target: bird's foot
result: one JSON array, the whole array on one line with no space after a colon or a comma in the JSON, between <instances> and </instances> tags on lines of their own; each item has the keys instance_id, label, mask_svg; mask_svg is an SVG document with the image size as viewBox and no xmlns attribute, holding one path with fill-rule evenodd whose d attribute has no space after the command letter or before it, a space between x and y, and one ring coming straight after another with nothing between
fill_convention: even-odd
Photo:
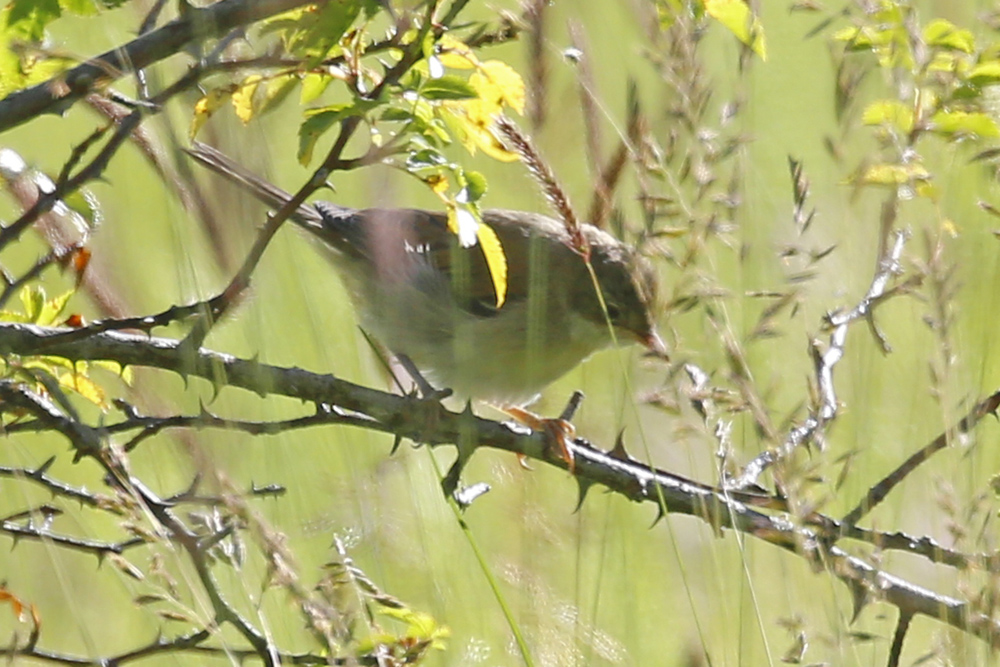
<instances>
[{"instance_id":1,"label":"bird's foot","mask_svg":"<svg viewBox=\"0 0 1000 667\"><path fill-rule=\"evenodd\" d=\"M522 424L534 430L544 433L547 446L554 452L559 459L565 462L570 473L575 472L575 460L572 447L572 443L576 435L576 430L571 420L583 397L582 392L575 392L559 418L544 418L523 408L510 406L503 408L506 413ZM528 468L524 456L519 456L519 461L523 467Z\"/></svg>"}]
</instances>

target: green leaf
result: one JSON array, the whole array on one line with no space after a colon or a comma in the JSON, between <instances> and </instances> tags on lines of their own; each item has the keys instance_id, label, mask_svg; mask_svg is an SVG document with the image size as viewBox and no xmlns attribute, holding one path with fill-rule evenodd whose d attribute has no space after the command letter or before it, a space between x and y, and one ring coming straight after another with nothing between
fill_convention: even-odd
<instances>
[{"instance_id":1,"label":"green leaf","mask_svg":"<svg viewBox=\"0 0 1000 667\"><path fill-rule=\"evenodd\" d=\"M81 218L73 221L79 226L83 228L79 229L82 236L87 234L103 222L103 212L98 198L89 189L80 188L63 197L64 203Z\"/></svg>"},{"instance_id":2,"label":"green leaf","mask_svg":"<svg viewBox=\"0 0 1000 667\"><path fill-rule=\"evenodd\" d=\"M44 39L46 26L62 14L57 0L12 0L0 10L0 98L26 86L33 71L40 70L48 60L44 58L23 58L15 46L24 43L40 43ZM61 65L65 59L61 58L52 59ZM55 67L52 73L56 73L61 67Z\"/></svg>"},{"instance_id":3,"label":"green leaf","mask_svg":"<svg viewBox=\"0 0 1000 667\"><path fill-rule=\"evenodd\" d=\"M437 145L446 145L451 143L451 137L441 121L435 117L435 110L431 102L421 98L418 98L410 103L401 102L401 106L389 107L383 111L380 118L384 121L409 123L410 127L404 128L403 133L413 132L421 135Z\"/></svg>"},{"instance_id":4,"label":"green leaf","mask_svg":"<svg viewBox=\"0 0 1000 667\"><path fill-rule=\"evenodd\" d=\"M427 81L418 91L421 96L429 100L454 100L473 99L478 97L478 92L470 83L463 78L455 75L447 75Z\"/></svg>"},{"instance_id":5,"label":"green leaf","mask_svg":"<svg viewBox=\"0 0 1000 667\"><path fill-rule=\"evenodd\" d=\"M464 171L465 189L467 202L477 202L486 193L488 185L485 176L479 172L473 171Z\"/></svg>"},{"instance_id":6,"label":"green leaf","mask_svg":"<svg viewBox=\"0 0 1000 667\"><path fill-rule=\"evenodd\" d=\"M975 48L974 38L972 32L968 30L960 29L951 22L941 18L936 18L928 23L923 30L923 39L928 45L961 51L965 53L972 53Z\"/></svg>"},{"instance_id":7,"label":"green leaf","mask_svg":"<svg viewBox=\"0 0 1000 667\"><path fill-rule=\"evenodd\" d=\"M74 14L87 17L98 15L101 9L94 0L59 0L59 3L62 8Z\"/></svg>"},{"instance_id":8,"label":"green leaf","mask_svg":"<svg viewBox=\"0 0 1000 667\"><path fill-rule=\"evenodd\" d=\"M973 135L982 138L993 138L1000 137L1000 129L990 115L980 112L944 111L940 111L931 118L932 124L932 130L936 133L944 135Z\"/></svg>"},{"instance_id":9,"label":"green leaf","mask_svg":"<svg viewBox=\"0 0 1000 667\"><path fill-rule=\"evenodd\" d=\"M298 161L304 166L308 165L311 161L316 142L324 134L335 124L344 119L359 113L359 104L339 104L310 110L305 113L307 118L299 128L299 142Z\"/></svg>"},{"instance_id":10,"label":"green leaf","mask_svg":"<svg viewBox=\"0 0 1000 667\"><path fill-rule=\"evenodd\" d=\"M360 13L361 3L356 0L342 0L324 4L320 7L312 6L308 8L302 22L306 29L302 31L292 48L293 51L317 60L324 58L339 41Z\"/></svg>"},{"instance_id":11,"label":"green leaf","mask_svg":"<svg viewBox=\"0 0 1000 667\"><path fill-rule=\"evenodd\" d=\"M300 78L296 74L291 73L279 75L267 81L264 91L258 115L269 111L278 106L292 91L300 82Z\"/></svg>"},{"instance_id":12,"label":"green leaf","mask_svg":"<svg viewBox=\"0 0 1000 667\"><path fill-rule=\"evenodd\" d=\"M7 6L6 28L22 40L37 42L43 39L46 26L51 22L61 16L61 10L58 0L12 0Z\"/></svg>"},{"instance_id":13,"label":"green leaf","mask_svg":"<svg viewBox=\"0 0 1000 667\"><path fill-rule=\"evenodd\" d=\"M431 148L424 148L416 152L412 152L407 156L406 165L406 170L411 173L415 173L427 169L436 169L448 163L447 158L441 153L435 149Z\"/></svg>"},{"instance_id":14,"label":"green leaf","mask_svg":"<svg viewBox=\"0 0 1000 667\"><path fill-rule=\"evenodd\" d=\"M45 302L46 295L44 289L38 286L26 285L19 294L24 312L28 322L36 322L41 312Z\"/></svg>"},{"instance_id":15,"label":"green leaf","mask_svg":"<svg viewBox=\"0 0 1000 667\"><path fill-rule=\"evenodd\" d=\"M929 72L946 72L960 75L960 80L965 78L971 67L970 60L960 53L952 51L938 51L934 55L927 67Z\"/></svg>"},{"instance_id":16,"label":"green leaf","mask_svg":"<svg viewBox=\"0 0 1000 667\"><path fill-rule=\"evenodd\" d=\"M312 72L306 75L302 80L302 88L300 92L300 103L303 105L309 104L313 102L322 95L333 79L329 74Z\"/></svg>"},{"instance_id":17,"label":"green leaf","mask_svg":"<svg viewBox=\"0 0 1000 667\"><path fill-rule=\"evenodd\" d=\"M0 321L27 324L31 324L32 322L27 316L22 313L18 313L6 310L2 310L0 313Z\"/></svg>"}]
</instances>

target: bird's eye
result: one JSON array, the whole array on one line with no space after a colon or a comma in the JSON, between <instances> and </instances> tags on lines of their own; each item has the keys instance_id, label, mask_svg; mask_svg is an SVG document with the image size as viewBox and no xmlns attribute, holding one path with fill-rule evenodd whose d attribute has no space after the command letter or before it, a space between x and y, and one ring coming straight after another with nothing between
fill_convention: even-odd
<instances>
[{"instance_id":1,"label":"bird's eye","mask_svg":"<svg viewBox=\"0 0 1000 667\"><path fill-rule=\"evenodd\" d=\"M607 314L610 320L615 321L619 319L621 315L621 308L616 304L608 302L606 304Z\"/></svg>"}]
</instances>

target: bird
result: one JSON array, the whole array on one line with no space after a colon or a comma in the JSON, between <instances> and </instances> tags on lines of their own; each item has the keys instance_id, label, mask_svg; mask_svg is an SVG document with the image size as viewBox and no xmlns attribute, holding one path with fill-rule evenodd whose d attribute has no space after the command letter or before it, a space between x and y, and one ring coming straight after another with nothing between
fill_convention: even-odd
<instances>
[{"instance_id":1,"label":"bird","mask_svg":"<svg viewBox=\"0 0 1000 667\"><path fill-rule=\"evenodd\" d=\"M508 267L507 290L501 305L481 246L465 247L450 229L446 213L410 208L353 209L322 201L301 204L289 218L317 241L341 277L351 297L361 327L429 385L464 399L476 399L503 408L520 409L534 401L544 388L600 349L637 342L660 354L665 350L656 328L655 308L658 279L652 264L636 250L595 226L581 223L580 232L589 247L589 263L573 246L573 238L564 223L538 213L499 209L483 209L481 218L498 236ZM236 184L272 208L282 208L292 195L243 168L219 150L196 141L186 152L199 163Z\"/></svg>"}]
</instances>

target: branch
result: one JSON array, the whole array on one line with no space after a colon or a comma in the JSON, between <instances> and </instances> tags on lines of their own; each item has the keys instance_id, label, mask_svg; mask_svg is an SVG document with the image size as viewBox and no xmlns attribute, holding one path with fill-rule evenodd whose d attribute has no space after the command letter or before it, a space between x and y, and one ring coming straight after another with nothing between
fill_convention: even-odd
<instances>
[{"instance_id":1,"label":"branch","mask_svg":"<svg viewBox=\"0 0 1000 667\"><path fill-rule=\"evenodd\" d=\"M521 454L566 469L568 462L546 445L545 435L515 425L482 419L468 410L456 414L437 403L373 390L326 375L263 364L200 348L193 354L184 354L179 341L109 331L86 339L64 339L65 331L18 324L0 324L0 355L50 354L73 360L110 359L125 365L147 366L204 378L218 385L234 385L264 395L277 394L335 406L364 416L368 427L431 445L457 444L462 461L479 445ZM1000 647L1000 624L964 600L941 595L889 574L829 543L827 536L808 527L797 526L783 516L770 517L727 493L664 471L653 469L635 460L618 448L607 454L578 439L571 443L582 498L591 485L598 483L637 502L652 502L663 512L687 514L701 518L717 529L732 528L801 556L845 582L859 600L884 600L906 614L920 614L934 618ZM179 525L165 505L146 489L137 490L156 517L173 532L193 556L199 552L196 538ZM239 629L262 657L269 647L246 626ZM223 600L213 600L220 620L240 623L226 615ZM214 588L208 571L199 571L210 591Z\"/></svg>"},{"instance_id":2,"label":"branch","mask_svg":"<svg viewBox=\"0 0 1000 667\"><path fill-rule=\"evenodd\" d=\"M890 492L921 464L928 460L932 455L948 446L956 437L968 433L987 415L996 415L1000 405L1000 391L995 393L976 404L965 417L960 420L957 425L943 432L933 440L908 458L896 469L871 488L862 500L842 520L845 525L853 526L887 497Z\"/></svg>"},{"instance_id":3,"label":"branch","mask_svg":"<svg viewBox=\"0 0 1000 667\"><path fill-rule=\"evenodd\" d=\"M181 51L189 44L220 36L237 27L307 4L309 0L224 0L201 9L187 4L184 15L156 30L143 35L123 46L113 49L50 80L27 89L15 92L0 101L0 134L44 113L62 114L79 99L132 71L141 69Z\"/></svg>"}]
</instances>

